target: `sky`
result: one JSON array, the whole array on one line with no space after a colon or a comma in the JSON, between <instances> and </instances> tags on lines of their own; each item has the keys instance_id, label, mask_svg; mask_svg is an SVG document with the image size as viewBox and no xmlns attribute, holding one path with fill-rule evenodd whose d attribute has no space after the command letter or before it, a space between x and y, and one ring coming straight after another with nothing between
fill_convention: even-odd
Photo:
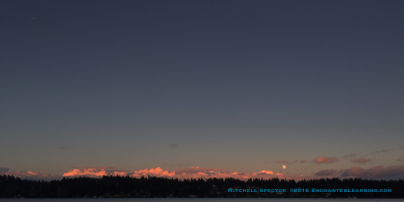
<instances>
[{"instance_id":1,"label":"sky","mask_svg":"<svg viewBox=\"0 0 404 202\"><path fill-rule=\"evenodd\" d=\"M156 176L185 178L204 177L269 178L278 177L294 179L327 177L404 178L404 11L404 0L379 1L322 0L312 1L169 0L117 1L107 0L2 0L0 4L0 174L11 174L25 178L46 179L59 179L63 176L129 175L135 177L148 174Z\"/></svg>"}]
</instances>

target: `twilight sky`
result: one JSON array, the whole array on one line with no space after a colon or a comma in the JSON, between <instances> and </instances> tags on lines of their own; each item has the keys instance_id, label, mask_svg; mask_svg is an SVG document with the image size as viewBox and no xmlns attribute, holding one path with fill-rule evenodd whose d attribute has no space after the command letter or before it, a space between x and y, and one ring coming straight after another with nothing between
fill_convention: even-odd
<instances>
[{"instance_id":1,"label":"twilight sky","mask_svg":"<svg viewBox=\"0 0 404 202\"><path fill-rule=\"evenodd\" d=\"M313 177L339 176L404 178L404 1L342 1L319 1L161 0L128 1L82 0L2 0L0 6L0 172L23 176L60 176L121 172L135 176L145 173L155 173L159 176L174 176L180 173L203 175L210 173L246 176L263 175L297 178L302 176Z\"/></svg>"}]
</instances>

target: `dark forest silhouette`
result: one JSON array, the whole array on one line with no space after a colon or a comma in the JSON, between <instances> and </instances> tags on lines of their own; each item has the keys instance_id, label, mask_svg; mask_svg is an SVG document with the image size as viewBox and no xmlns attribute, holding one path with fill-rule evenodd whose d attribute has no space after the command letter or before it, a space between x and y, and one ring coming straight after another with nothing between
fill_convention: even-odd
<instances>
[{"instance_id":1,"label":"dark forest silhouette","mask_svg":"<svg viewBox=\"0 0 404 202\"><path fill-rule=\"evenodd\" d=\"M148 198L161 197L237 197L283 197L287 198L298 197L319 197L342 198L350 197L365 198L404 198L404 182L402 179L398 180L391 180L351 179L341 179L337 178L327 179L302 180L297 182L294 180L287 180L275 178L267 180L261 179L251 179L244 181L232 178L220 179L187 179L183 180L154 177L146 177L138 178L115 176L104 176L101 178L79 177L75 178L63 178L62 180L44 181L36 181L18 178L13 176L4 175L0 177L0 198L12 198L16 197L33 198L73 198L80 197L91 198L96 197L115 198L150 197ZM290 188L346 189L392 189L391 193L339 193L335 192L331 193L291 193ZM271 193L267 192L263 193L258 192L254 193L241 192L241 193L228 192L228 188L243 189L286 189L285 193Z\"/></svg>"}]
</instances>

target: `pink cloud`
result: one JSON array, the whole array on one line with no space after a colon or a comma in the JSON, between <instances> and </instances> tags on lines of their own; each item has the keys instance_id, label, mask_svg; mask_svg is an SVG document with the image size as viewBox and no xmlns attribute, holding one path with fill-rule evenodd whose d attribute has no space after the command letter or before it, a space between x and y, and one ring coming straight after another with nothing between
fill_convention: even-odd
<instances>
[{"instance_id":1,"label":"pink cloud","mask_svg":"<svg viewBox=\"0 0 404 202\"><path fill-rule=\"evenodd\" d=\"M260 170L258 174L264 174L273 175L273 171L265 170L261 170L261 172Z\"/></svg>"},{"instance_id":2,"label":"pink cloud","mask_svg":"<svg viewBox=\"0 0 404 202\"><path fill-rule=\"evenodd\" d=\"M375 166L368 169L364 169L359 167L353 167L349 169L347 169L343 171L341 176L344 177L350 177L371 178L392 177L400 176L404 176L404 166L393 166L385 167L381 165L377 166Z\"/></svg>"},{"instance_id":3,"label":"pink cloud","mask_svg":"<svg viewBox=\"0 0 404 202\"><path fill-rule=\"evenodd\" d=\"M113 175L137 177L147 176L151 176L173 178L183 179L200 178L206 179L209 178L227 178L229 177L244 180L251 178L256 178L271 179L275 177L281 177L285 179L293 179L297 180L304 179L312 179L321 178L321 176L332 176L341 173L341 177L377 178L384 177L404 176L404 166L391 166L387 167L379 166L375 166L368 169L358 167L354 167L337 172L337 170L331 169L325 170L321 170L314 174L314 176L291 176L280 173L275 173L270 170L261 170L257 172L249 173L233 172L220 168L206 168L192 167L184 169L170 170L165 170L160 167L129 172L118 170L110 170L114 167L89 167L75 168L63 174L64 177L75 177L79 176L94 177L100 177L106 175ZM13 172L6 168L0 169L0 174L13 175L24 179L43 180L61 179L62 176L56 175L44 174L37 171L17 171ZM320 163L328 162L327 163L338 162L332 157L323 157L323 159L319 158L315 159Z\"/></svg>"},{"instance_id":4,"label":"pink cloud","mask_svg":"<svg viewBox=\"0 0 404 202\"><path fill-rule=\"evenodd\" d=\"M228 170L220 168L206 168L192 167L184 169L170 170L165 170L159 167L155 168L139 170L132 173L121 171L112 171L105 169L107 167L88 167L80 169L76 168L69 171L63 174L64 177L75 177L79 176L94 177L100 177L106 175L112 175L129 176L138 178L143 176L147 177L148 176L162 177L183 179L200 178L227 178L229 177L238 179L261 178L267 178L265 179L273 178L277 176L281 176L284 174L278 173L273 174L273 171L267 170L263 170L251 174L249 173L229 172Z\"/></svg>"},{"instance_id":5,"label":"pink cloud","mask_svg":"<svg viewBox=\"0 0 404 202\"><path fill-rule=\"evenodd\" d=\"M403 162L404 160L400 158L396 159L396 161Z\"/></svg>"},{"instance_id":6,"label":"pink cloud","mask_svg":"<svg viewBox=\"0 0 404 202\"><path fill-rule=\"evenodd\" d=\"M165 170L159 167L155 168L139 170L134 172L128 172L116 170L109 170L104 168L112 168L110 167L87 167L79 169L75 168L63 174L64 177L76 177L80 176L91 177L100 177L106 175L113 175L137 177L147 176L151 176L173 178L183 179L200 178L206 179L211 178L227 178L229 177L237 179L246 180L250 178L256 178L271 179L277 177L282 177L282 179L292 179L296 180L309 179L317 179L326 176L334 176L338 173L342 173L339 177L349 177L372 178L396 176L404 176L404 166L392 166L388 167L376 166L368 169L364 169L359 167L354 167L337 172L337 170L331 169L319 171L312 176L305 176L301 175L291 176L280 173L275 173L270 170L261 170L257 172L249 173L231 172L225 169L219 168L206 168L192 167L185 169L169 170ZM17 171L13 172L6 168L2 168L0 174L13 175L19 178L37 180L51 180L60 179L63 177L59 175L44 174L37 171Z\"/></svg>"},{"instance_id":7,"label":"pink cloud","mask_svg":"<svg viewBox=\"0 0 404 202\"><path fill-rule=\"evenodd\" d=\"M307 160L302 160L298 163L307 163Z\"/></svg>"},{"instance_id":8,"label":"pink cloud","mask_svg":"<svg viewBox=\"0 0 404 202\"><path fill-rule=\"evenodd\" d=\"M297 162L297 160L289 162L290 161L282 160L276 160L275 163L289 164L292 164Z\"/></svg>"},{"instance_id":9,"label":"pink cloud","mask_svg":"<svg viewBox=\"0 0 404 202\"><path fill-rule=\"evenodd\" d=\"M127 174L127 172L118 170L106 170L114 167L101 166L103 167L87 167L77 168L69 171L63 174L63 177L74 177L78 176L93 177L100 177L110 175L116 176L117 175L122 176L126 176Z\"/></svg>"},{"instance_id":10,"label":"pink cloud","mask_svg":"<svg viewBox=\"0 0 404 202\"><path fill-rule=\"evenodd\" d=\"M175 172L171 172L166 170L164 170L159 167L155 168L147 169L136 171L130 176L134 177L138 177L150 175L150 176L163 177L173 177L175 176Z\"/></svg>"},{"instance_id":11,"label":"pink cloud","mask_svg":"<svg viewBox=\"0 0 404 202\"><path fill-rule=\"evenodd\" d=\"M250 173L230 172L228 170L219 168L205 168L193 167L185 169L171 170L165 170L159 167L155 168L139 170L131 173L117 170L108 170L113 167L103 166L105 167L86 167L74 168L63 174L63 177L80 177L78 176L87 177L101 177L105 175L112 175L127 176L138 177L150 175L151 176L183 179L196 179L201 178L205 179L212 178L233 178L242 180L246 180L250 178L269 179L280 177L283 179L293 179L297 180L319 178L315 176L286 176L281 173L275 173L270 170L261 170L257 172ZM37 171L17 171L13 172L6 168L0 168L0 175L12 175L23 179L36 180L59 180L63 178L59 175L44 174Z\"/></svg>"},{"instance_id":12,"label":"pink cloud","mask_svg":"<svg viewBox=\"0 0 404 202\"><path fill-rule=\"evenodd\" d=\"M325 170L321 170L314 174L316 176L331 176L336 174L337 172L337 170L333 169L327 169Z\"/></svg>"},{"instance_id":13,"label":"pink cloud","mask_svg":"<svg viewBox=\"0 0 404 202\"><path fill-rule=\"evenodd\" d=\"M339 161L339 158L335 157L318 157L314 160L317 164L326 163L334 163Z\"/></svg>"},{"instance_id":14,"label":"pink cloud","mask_svg":"<svg viewBox=\"0 0 404 202\"><path fill-rule=\"evenodd\" d=\"M363 157L359 158L358 158L350 160L350 162L359 164L363 164L373 161L373 159L367 159Z\"/></svg>"}]
</instances>

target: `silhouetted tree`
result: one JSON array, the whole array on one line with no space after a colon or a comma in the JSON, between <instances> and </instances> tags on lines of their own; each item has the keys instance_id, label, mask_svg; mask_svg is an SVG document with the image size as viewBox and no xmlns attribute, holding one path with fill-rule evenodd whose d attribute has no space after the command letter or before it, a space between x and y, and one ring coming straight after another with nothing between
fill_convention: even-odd
<instances>
[{"instance_id":1,"label":"silhouetted tree","mask_svg":"<svg viewBox=\"0 0 404 202\"><path fill-rule=\"evenodd\" d=\"M199 197L327 197L333 197L335 198L353 196L360 198L404 198L404 182L402 179L398 180L372 180L355 178L345 179L334 178L330 179L303 180L299 181L274 178L266 180L262 179L249 179L245 181L232 178L219 179L215 178L207 179L187 179L183 180L154 177L149 176L145 177L137 178L117 176L104 176L100 178L79 177L75 178L64 178L60 180L46 181L23 180L14 176L6 175L0 176L0 198L20 197L31 198L64 198L87 197L189 197L192 195ZM367 192L357 193L347 193L333 192L326 195L326 193L313 193L309 192L291 193L290 188L345 189L391 189L393 192L381 193L371 193ZM267 192L263 193L259 192L259 188L268 189L286 189L285 193L280 194ZM256 189L258 192L228 192L228 188L239 189Z\"/></svg>"}]
</instances>

